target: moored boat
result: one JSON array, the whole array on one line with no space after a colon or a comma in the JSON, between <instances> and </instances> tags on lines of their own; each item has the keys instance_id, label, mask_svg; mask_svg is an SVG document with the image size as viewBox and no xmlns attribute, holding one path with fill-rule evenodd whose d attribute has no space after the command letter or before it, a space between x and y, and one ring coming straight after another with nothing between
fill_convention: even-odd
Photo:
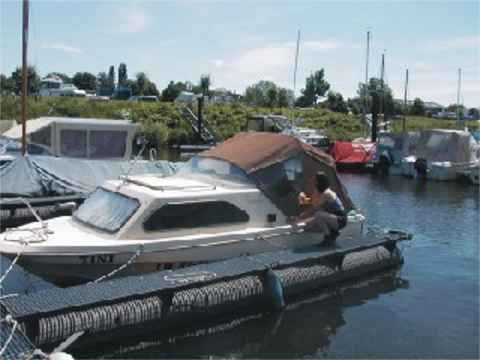
<instances>
[{"instance_id":1,"label":"moored boat","mask_svg":"<svg viewBox=\"0 0 480 360\"><path fill-rule=\"evenodd\" d=\"M360 237L365 217L358 213L337 175L333 161L329 156L291 136L267 133L242 133L192 159L173 176L163 177L150 175L126 177L120 180L109 181L95 191L73 215L45 221L40 227L38 223L29 224L4 233L0 241L1 253L11 258L20 253L19 263L31 272L58 284L68 284L93 280L114 271L127 262L131 265L117 274L126 275L178 267L286 248L301 248L322 243L325 237L320 233L302 231L301 227L291 225L288 218L300 212L296 196L301 191L311 191L314 186L315 172L322 171L328 175L332 190L336 192L348 212L348 222L336 241Z\"/></svg>"}]
</instances>

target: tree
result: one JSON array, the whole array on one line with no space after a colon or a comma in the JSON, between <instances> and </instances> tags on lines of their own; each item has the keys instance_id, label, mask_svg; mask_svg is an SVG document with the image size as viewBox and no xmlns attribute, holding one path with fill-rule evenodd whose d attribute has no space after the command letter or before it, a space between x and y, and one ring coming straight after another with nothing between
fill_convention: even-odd
<instances>
[{"instance_id":1,"label":"tree","mask_svg":"<svg viewBox=\"0 0 480 360\"><path fill-rule=\"evenodd\" d=\"M410 112L412 115L416 115L421 116L425 115L425 106L423 101L419 98L415 98L412 106L410 110Z\"/></svg>"},{"instance_id":2,"label":"tree","mask_svg":"<svg viewBox=\"0 0 480 360\"><path fill-rule=\"evenodd\" d=\"M277 103L278 95L277 89L276 87L272 87L267 90L266 98L267 96L267 103L269 107L273 108Z\"/></svg>"},{"instance_id":3,"label":"tree","mask_svg":"<svg viewBox=\"0 0 480 360\"><path fill-rule=\"evenodd\" d=\"M97 87L97 78L93 74L86 72L77 72L73 77L72 81L75 86L80 89L88 91L95 91Z\"/></svg>"},{"instance_id":4,"label":"tree","mask_svg":"<svg viewBox=\"0 0 480 360\"><path fill-rule=\"evenodd\" d=\"M279 108L280 107L287 107L291 104L290 102L288 90L284 88L280 88L278 91L277 99Z\"/></svg>"},{"instance_id":5,"label":"tree","mask_svg":"<svg viewBox=\"0 0 480 360\"><path fill-rule=\"evenodd\" d=\"M126 83L128 79L127 68L126 64L121 62L118 68L118 85L121 86L125 86Z\"/></svg>"},{"instance_id":6,"label":"tree","mask_svg":"<svg viewBox=\"0 0 480 360\"><path fill-rule=\"evenodd\" d=\"M363 105L362 98L358 97L354 97L356 98L350 98L347 100L347 104L349 109L354 115L359 115L361 112L362 114L364 103Z\"/></svg>"},{"instance_id":7,"label":"tree","mask_svg":"<svg viewBox=\"0 0 480 360\"><path fill-rule=\"evenodd\" d=\"M475 120L480 119L480 110L477 108L470 108L468 112L468 115L470 118Z\"/></svg>"},{"instance_id":8,"label":"tree","mask_svg":"<svg viewBox=\"0 0 480 360\"><path fill-rule=\"evenodd\" d=\"M97 93L102 96L110 96L111 94L111 88L109 82L108 75L104 72L100 72L97 76L97 83L98 87L97 88Z\"/></svg>"},{"instance_id":9,"label":"tree","mask_svg":"<svg viewBox=\"0 0 480 360\"><path fill-rule=\"evenodd\" d=\"M0 74L0 94L13 94L15 91L15 86L14 81L10 78L3 74Z\"/></svg>"},{"instance_id":10,"label":"tree","mask_svg":"<svg viewBox=\"0 0 480 360\"><path fill-rule=\"evenodd\" d=\"M38 92L40 83L40 78L37 72L35 67L31 66L28 66L27 71L28 86L27 91L28 95L36 94ZM22 91L22 70L19 66L11 75L11 80L13 83L14 88L14 92L18 95L20 95Z\"/></svg>"},{"instance_id":11,"label":"tree","mask_svg":"<svg viewBox=\"0 0 480 360\"><path fill-rule=\"evenodd\" d=\"M316 104L319 97L324 97L326 92L330 89L330 85L324 78L324 69L322 68L309 76L306 80L305 88L301 90L302 94L298 99L297 102L298 106L307 107L312 106Z\"/></svg>"},{"instance_id":12,"label":"tree","mask_svg":"<svg viewBox=\"0 0 480 360\"><path fill-rule=\"evenodd\" d=\"M109 96L110 96L114 93L115 87L115 69L113 65L111 65L108 72L108 86Z\"/></svg>"},{"instance_id":13,"label":"tree","mask_svg":"<svg viewBox=\"0 0 480 360\"><path fill-rule=\"evenodd\" d=\"M385 120L388 115L392 115L394 111L394 106L393 93L389 86L382 79L374 78L370 78L368 85L367 87L363 82L359 84L358 94L364 102L366 96L366 112L372 113L372 141L376 141L376 133L378 121L378 115L383 112L384 116Z\"/></svg>"},{"instance_id":14,"label":"tree","mask_svg":"<svg viewBox=\"0 0 480 360\"><path fill-rule=\"evenodd\" d=\"M329 91L327 97L326 104L327 108L335 112L347 113L348 112L348 108L347 104L344 100L342 95L340 93L332 91Z\"/></svg>"},{"instance_id":15,"label":"tree","mask_svg":"<svg viewBox=\"0 0 480 360\"><path fill-rule=\"evenodd\" d=\"M149 80L148 79L147 75L143 72L140 72L136 74L136 82L138 91L138 95L144 95L147 84Z\"/></svg>"},{"instance_id":16,"label":"tree","mask_svg":"<svg viewBox=\"0 0 480 360\"><path fill-rule=\"evenodd\" d=\"M159 97L160 95L160 94L154 82L148 81L145 87L144 91L144 95L149 96L155 96Z\"/></svg>"},{"instance_id":17,"label":"tree","mask_svg":"<svg viewBox=\"0 0 480 360\"><path fill-rule=\"evenodd\" d=\"M174 83L173 81L170 81L167 87L163 90L162 89L161 97L162 101L167 101L172 102L177 98L181 91L185 91L186 89L186 84L181 82Z\"/></svg>"},{"instance_id":18,"label":"tree","mask_svg":"<svg viewBox=\"0 0 480 360\"><path fill-rule=\"evenodd\" d=\"M460 118L464 119L466 112L466 108L463 106L465 105L449 104L451 105L447 106L446 111L451 112L457 113L457 109L459 109L459 112Z\"/></svg>"},{"instance_id":19,"label":"tree","mask_svg":"<svg viewBox=\"0 0 480 360\"><path fill-rule=\"evenodd\" d=\"M209 95L209 89L211 84L211 80L210 75L206 74L202 75L201 74L199 86L200 87L200 91L204 97L208 95Z\"/></svg>"},{"instance_id":20,"label":"tree","mask_svg":"<svg viewBox=\"0 0 480 360\"><path fill-rule=\"evenodd\" d=\"M46 77L55 77L60 78L63 82L64 83L68 84L72 83L72 78L70 78L67 74L58 72L50 72L52 73L48 73Z\"/></svg>"}]
</instances>

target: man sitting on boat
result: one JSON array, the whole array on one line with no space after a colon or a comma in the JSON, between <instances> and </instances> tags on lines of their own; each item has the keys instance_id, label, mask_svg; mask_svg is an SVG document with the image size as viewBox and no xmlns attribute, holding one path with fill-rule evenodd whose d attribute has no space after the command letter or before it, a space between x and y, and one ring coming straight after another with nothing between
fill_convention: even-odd
<instances>
[{"instance_id":1,"label":"man sitting on boat","mask_svg":"<svg viewBox=\"0 0 480 360\"><path fill-rule=\"evenodd\" d=\"M295 221L305 223L304 230L311 232L319 232L325 234L325 245L333 243L339 234L339 230L345 227L347 223L347 218L345 209L340 199L334 191L330 189L329 179L324 172L320 171L316 173L316 187L311 196L307 196L304 192L300 192L298 196L299 205L304 209Z\"/></svg>"}]
</instances>

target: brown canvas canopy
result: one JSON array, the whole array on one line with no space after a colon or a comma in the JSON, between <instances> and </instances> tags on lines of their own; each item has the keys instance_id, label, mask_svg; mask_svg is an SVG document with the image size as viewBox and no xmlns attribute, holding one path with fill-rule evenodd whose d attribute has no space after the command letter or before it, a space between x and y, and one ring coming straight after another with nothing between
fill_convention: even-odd
<instances>
[{"instance_id":1,"label":"brown canvas canopy","mask_svg":"<svg viewBox=\"0 0 480 360\"><path fill-rule=\"evenodd\" d=\"M354 206L347 192L340 181L336 172L334 161L330 156L322 151L302 142L298 139L292 136L280 134L257 132L250 132L238 134L212 149L202 152L200 156L224 160L235 165L256 181L259 187L286 215L296 215L299 211L297 200L297 196L300 191L304 191L308 194L312 193L315 186L315 173L322 170L329 177L331 189L337 193L346 209L353 209Z\"/></svg>"}]
</instances>

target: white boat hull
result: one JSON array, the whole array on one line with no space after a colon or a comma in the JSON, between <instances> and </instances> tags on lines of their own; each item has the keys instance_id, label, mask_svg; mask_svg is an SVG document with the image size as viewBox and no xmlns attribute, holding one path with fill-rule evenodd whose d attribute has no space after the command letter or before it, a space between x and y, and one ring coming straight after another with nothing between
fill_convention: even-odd
<instances>
[{"instance_id":1,"label":"white boat hull","mask_svg":"<svg viewBox=\"0 0 480 360\"><path fill-rule=\"evenodd\" d=\"M117 269L134 257L134 261L127 267L116 274L116 276L136 275L156 271L184 267L202 263L217 261L240 256L247 256L259 253L290 248L302 248L319 244L324 240L323 234L310 232L291 233L291 226L282 227L280 235L271 233L256 237L252 235L241 238L225 239L214 242L189 246L180 246L155 250L155 245L143 244L143 250L139 250L141 246L131 247L129 251L102 251L90 253L52 254L44 253L22 255L18 263L27 270L49 281L61 286L77 284L95 280ZM358 220L352 219L342 231L336 242L358 238L362 232L364 218L360 215Z\"/></svg>"}]
</instances>

